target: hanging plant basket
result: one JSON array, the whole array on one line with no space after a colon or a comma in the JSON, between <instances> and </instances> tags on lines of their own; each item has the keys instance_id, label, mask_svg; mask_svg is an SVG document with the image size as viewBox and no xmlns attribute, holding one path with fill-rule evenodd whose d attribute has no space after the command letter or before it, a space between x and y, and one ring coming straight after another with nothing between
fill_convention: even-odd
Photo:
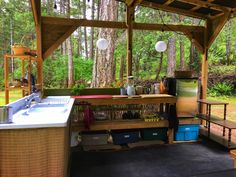
<instances>
[{"instance_id":1,"label":"hanging plant basket","mask_svg":"<svg viewBox=\"0 0 236 177\"><path fill-rule=\"evenodd\" d=\"M16 55L23 55L28 52L30 52L30 49L27 47L21 44L14 44L12 47L13 54Z\"/></svg>"}]
</instances>

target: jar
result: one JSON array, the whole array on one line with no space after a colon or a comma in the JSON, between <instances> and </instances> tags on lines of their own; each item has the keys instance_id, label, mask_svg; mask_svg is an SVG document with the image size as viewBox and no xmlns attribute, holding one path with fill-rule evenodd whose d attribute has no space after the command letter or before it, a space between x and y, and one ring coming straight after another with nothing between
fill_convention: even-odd
<instances>
[{"instance_id":1,"label":"jar","mask_svg":"<svg viewBox=\"0 0 236 177\"><path fill-rule=\"evenodd\" d=\"M135 95L134 79L134 77L132 76L128 76L128 80L127 93L128 96L132 96Z\"/></svg>"}]
</instances>

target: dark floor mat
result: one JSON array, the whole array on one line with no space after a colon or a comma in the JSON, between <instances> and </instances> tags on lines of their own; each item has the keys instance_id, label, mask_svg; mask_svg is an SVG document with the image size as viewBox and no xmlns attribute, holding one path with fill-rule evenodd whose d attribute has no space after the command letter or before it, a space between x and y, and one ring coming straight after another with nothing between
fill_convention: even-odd
<instances>
[{"instance_id":1,"label":"dark floor mat","mask_svg":"<svg viewBox=\"0 0 236 177\"><path fill-rule=\"evenodd\" d=\"M71 177L185 177L222 170L233 169L233 160L230 156L228 151L221 146L212 142L204 141L200 143L187 143L157 146L139 149L132 149L123 151L105 152L86 152L80 151L72 153L71 164Z\"/></svg>"}]
</instances>

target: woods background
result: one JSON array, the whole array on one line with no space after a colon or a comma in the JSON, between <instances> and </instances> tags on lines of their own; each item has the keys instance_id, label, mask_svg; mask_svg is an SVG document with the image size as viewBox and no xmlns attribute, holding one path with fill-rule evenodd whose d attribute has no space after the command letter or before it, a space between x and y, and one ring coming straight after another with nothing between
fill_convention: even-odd
<instances>
[{"instance_id":1,"label":"woods background","mask_svg":"<svg viewBox=\"0 0 236 177\"><path fill-rule=\"evenodd\" d=\"M91 87L118 87L126 78L126 30L98 28L80 27L52 55L44 60L43 70L44 78L44 87L49 88L69 88L80 85ZM200 76L201 60L201 56L188 38L179 33L162 31L146 31L136 30L133 35L133 74L138 82L148 80L160 81L161 77L166 76L170 77L174 75L174 70L193 70L195 76ZM213 96L218 94L216 90L220 88L232 94L236 84L236 80L235 76L236 70L236 20L232 18L225 26L213 44L209 51L209 91ZM35 31L33 18L29 1L9 0L0 0L0 67L3 68L3 56L7 53L11 53L11 45L15 43L23 43L32 49L36 47ZM93 19L97 20L118 21L125 21L125 4L112 0L42 0L42 15ZM138 6L135 10L135 21L142 23L179 24L192 25L204 25L204 21L192 18ZM21 72L20 63L16 60L12 60L10 67L11 75L11 79L21 79ZM168 43L168 50L162 54L155 51L155 43L161 39ZM109 47L105 51L101 51L96 48L96 41L100 38L106 38L109 42ZM4 70L0 69L0 88L4 90Z\"/></svg>"}]
</instances>

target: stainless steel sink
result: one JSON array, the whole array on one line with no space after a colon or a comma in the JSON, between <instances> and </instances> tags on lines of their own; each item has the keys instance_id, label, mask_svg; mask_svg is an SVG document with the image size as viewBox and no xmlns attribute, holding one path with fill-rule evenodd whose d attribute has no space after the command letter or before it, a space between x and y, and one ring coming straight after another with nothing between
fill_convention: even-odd
<instances>
[{"instance_id":1,"label":"stainless steel sink","mask_svg":"<svg viewBox=\"0 0 236 177\"><path fill-rule=\"evenodd\" d=\"M34 105L26 111L28 115L29 114L44 113L62 113L66 111L66 106L63 104L38 104Z\"/></svg>"}]
</instances>

